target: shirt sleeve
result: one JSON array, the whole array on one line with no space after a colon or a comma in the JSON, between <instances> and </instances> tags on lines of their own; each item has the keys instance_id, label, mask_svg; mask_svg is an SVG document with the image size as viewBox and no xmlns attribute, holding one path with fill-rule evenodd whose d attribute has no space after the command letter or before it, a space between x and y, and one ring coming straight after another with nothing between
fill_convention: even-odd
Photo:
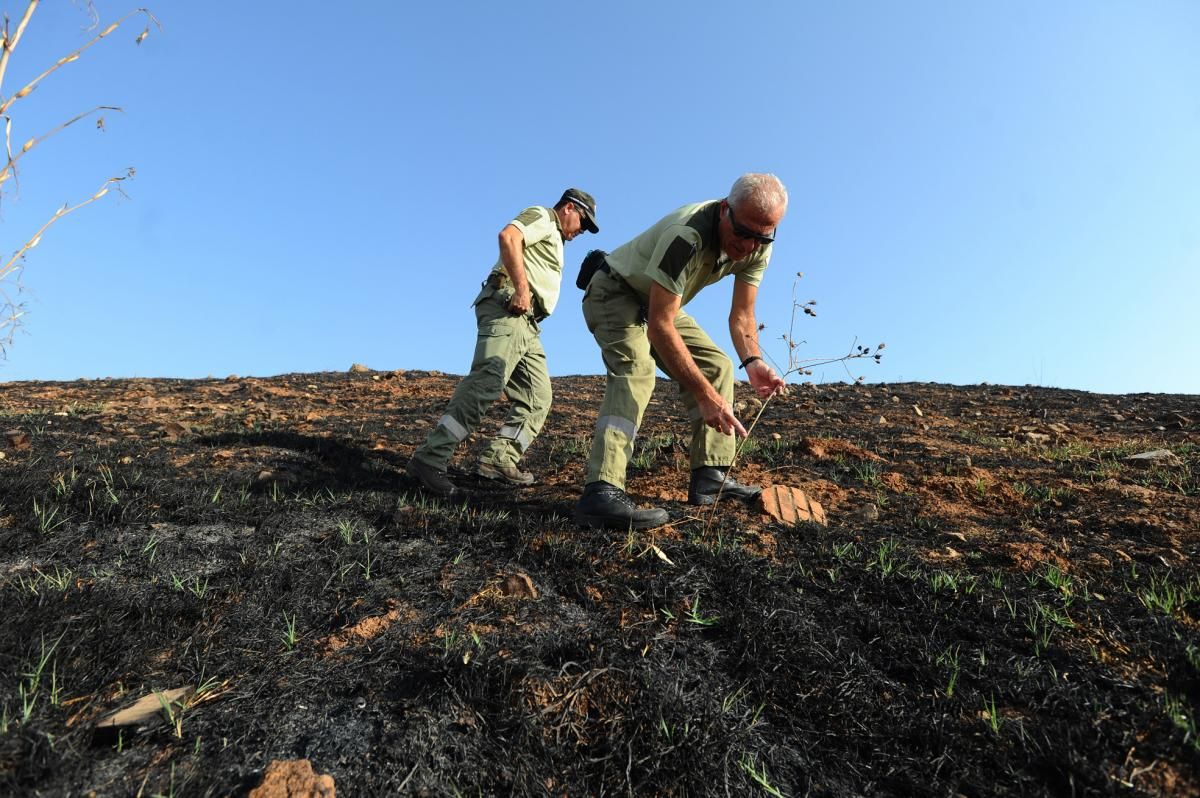
<instances>
[{"instance_id":1,"label":"shirt sleeve","mask_svg":"<svg viewBox=\"0 0 1200 798\"><path fill-rule=\"evenodd\" d=\"M555 226L548 216L547 209L537 206L532 206L525 209L515 218L510 223L522 233L526 247L542 240L548 239L555 231Z\"/></svg>"},{"instance_id":2,"label":"shirt sleeve","mask_svg":"<svg viewBox=\"0 0 1200 798\"><path fill-rule=\"evenodd\" d=\"M694 262L699 251L699 241L688 235L690 228L670 227L659 239L651 256L646 274L650 279L677 296L683 296L687 282L685 276L686 270Z\"/></svg>"}]
</instances>

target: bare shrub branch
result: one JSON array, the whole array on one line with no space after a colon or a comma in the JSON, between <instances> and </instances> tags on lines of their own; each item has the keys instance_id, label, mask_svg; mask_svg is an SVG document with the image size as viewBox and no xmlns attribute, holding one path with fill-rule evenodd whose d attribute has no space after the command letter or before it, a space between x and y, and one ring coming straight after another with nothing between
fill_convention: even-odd
<instances>
[{"instance_id":1,"label":"bare shrub branch","mask_svg":"<svg viewBox=\"0 0 1200 798\"><path fill-rule=\"evenodd\" d=\"M26 139L14 154L10 110L17 101L25 98L44 80L68 64L78 61L84 52L101 40L109 36L131 17L141 15L147 19L146 27L134 40L138 46L149 35L151 24L160 29L161 25L147 8L138 8L105 27L79 48L59 59L0 103L0 115L4 120L4 140L6 160L0 171L0 200L10 178L14 189L19 189L18 164L24 156L46 140L79 121L107 111L122 111L118 106L101 105L79 114L40 135ZM0 359L6 356L14 332L25 313L23 305L13 301L10 290L21 291L19 279L27 253L39 244L44 233L56 222L75 211L100 199L113 189L123 194L119 184L133 177L135 170L129 167L123 175L108 178L89 198L75 204L63 204L0 268ZM29 0L14 30L5 18L0 45L0 98L4 98L3 87L13 52L20 43L40 0ZM92 2L88 0L89 29L95 29L99 20ZM103 115L97 118L97 129L104 130Z\"/></svg>"}]
</instances>

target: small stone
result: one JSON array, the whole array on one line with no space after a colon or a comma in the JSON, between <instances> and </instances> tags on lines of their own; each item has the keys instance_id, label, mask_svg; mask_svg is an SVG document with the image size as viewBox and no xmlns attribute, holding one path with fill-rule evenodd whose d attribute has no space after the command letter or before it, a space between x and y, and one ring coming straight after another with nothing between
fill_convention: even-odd
<instances>
[{"instance_id":1,"label":"small stone","mask_svg":"<svg viewBox=\"0 0 1200 798\"><path fill-rule=\"evenodd\" d=\"M914 404L912 408L918 417L923 417L924 414L918 405Z\"/></svg>"},{"instance_id":2,"label":"small stone","mask_svg":"<svg viewBox=\"0 0 1200 798\"><path fill-rule=\"evenodd\" d=\"M900 401L900 397L896 395L892 395L890 401L894 404L899 404L901 400Z\"/></svg>"},{"instance_id":3,"label":"small stone","mask_svg":"<svg viewBox=\"0 0 1200 798\"><path fill-rule=\"evenodd\" d=\"M8 430L5 434L9 446L18 451L26 451L30 449L32 445L28 434L21 430Z\"/></svg>"},{"instance_id":4,"label":"small stone","mask_svg":"<svg viewBox=\"0 0 1200 798\"><path fill-rule=\"evenodd\" d=\"M1153 466L1159 466L1178 467L1183 465L1182 459L1168 449L1157 449L1125 457L1123 461L1131 465L1144 467Z\"/></svg>"},{"instance_id":5,"label":"small stone","mask_svg":"<svg viewBox=\"0 0 1200 798\"><path fill-rule=\"evenodd\" d=\"M355 363L350 367L349 372L355 374L368 373L372 370L367 366L359 363Z\"/></svg>"},{"instance_id":6,"label":"small stone","mask_svg":"<svg viewBox=\"0 0 1200 798\"><path fill-rule=\"evenodd\" d=\"M879 425L887 425L887 420L885 416L881 415L878 418L876 423Z\"/></svg>"},{"instance_id":7,"label":"small stone","mask_svg":"<svg viewBox=\"0 0 1200 798\"><path fill-rule=\"evenodd\" d=\"M866 523L878 521L880 514L878 506L873 503L869 503L861 507L856 514L857 520Z\"/></svg>"},{"instance_id":8,"label":"small stone","mask_svg":"<svg viewBox=\"0 0 1200 798\"><path fill-rule=\"evenodd\" d=\"M526 573L517 573L508 576L500 585L501 592L506 596L525 599L538 599L538 592L531 578Z\"/></svg>"}]
</instances>

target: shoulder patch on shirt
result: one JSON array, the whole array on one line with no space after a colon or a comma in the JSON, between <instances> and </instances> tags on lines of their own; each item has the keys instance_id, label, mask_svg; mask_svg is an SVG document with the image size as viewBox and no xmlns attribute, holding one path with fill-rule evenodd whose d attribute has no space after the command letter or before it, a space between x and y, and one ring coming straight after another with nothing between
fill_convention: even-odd
<instances>
[{"instance_id":1,"label":"shoulder patch on shirt","mask_svg":"<svg viewBox=\"0 0 1200 798\"><path fill-rule=\"evenodd\" d=\"M667 249L659 266L660 270L674 280L678 280L684 269L696 253L696 246L684 238L677 236Z\"/></svg>"},{"instance_id":2,"label":"shoulder patch on shirt","mask_svg":"<svg viewBox=\"0 0 1200 798\"><path fill-rule=\"evenodd\" d=\"M701 248L708 250L715 245L717 229L720 215L720 201L714 201L703 206L698 210L686 221L686 225L697 231L701 238Z\"/></svg>"},{"instance_id":3,"label":"shoulder patch on shirt","mask_svg":"<svg viewBox=\"0 0 1200 798\"><path fill-rule=\"evenodd\" d=\"M538 209L532 207L525 210L516 217L515 221L519 222L523 225L528 226L538 221L541 215Z\"/></svg>"}]
</instances>

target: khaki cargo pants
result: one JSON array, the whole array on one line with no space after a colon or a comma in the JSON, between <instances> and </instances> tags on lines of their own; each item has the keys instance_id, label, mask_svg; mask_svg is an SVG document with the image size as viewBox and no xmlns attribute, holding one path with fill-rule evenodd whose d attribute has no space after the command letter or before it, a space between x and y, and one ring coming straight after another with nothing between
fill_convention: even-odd
<instances>
[{"instance_id":1,"label":"khaki cargo pants","mask_svg":"<svg viewBox=\"0 0 1200 798\"><path fill-rule=\"evenodd\" d=\"M597 422L586 478L587 484L599 479L624 489L627 465L632 456L635 437L655 385L655 369L663 367L648 340L642 299L618 277L600 270L591 281L583 301L583 313L589 329L600 346L607 371L606 391ZM681 311L675 319L675 327L703 375L726 401L733 402L733 363L688 314ZM692 469L708 466L729 466L733 461L736 445L735 437L721 433L705 425L693 395L681 387L681 395L691 422L690 464Z\"/></svg>"},{"instance_id":2,"label":"khaki cargo pants","mask_svg":"<svg viewBox=\"0 0 1200 798\"><path fill-rule=\"evenodd\" d=\"M414 453L414 458L441 470L445 469L456 447L477 428L484 414L504 391L512 407L497 435L479 460L497 466L516 465L544 424L552 402L551 384L537 323L532 315L514 316L505 307L512 294L485 287L475 303L478 330L476 346L470 372L458 385L443 415L424 443Z\"/></svg>"}]
</instances>

